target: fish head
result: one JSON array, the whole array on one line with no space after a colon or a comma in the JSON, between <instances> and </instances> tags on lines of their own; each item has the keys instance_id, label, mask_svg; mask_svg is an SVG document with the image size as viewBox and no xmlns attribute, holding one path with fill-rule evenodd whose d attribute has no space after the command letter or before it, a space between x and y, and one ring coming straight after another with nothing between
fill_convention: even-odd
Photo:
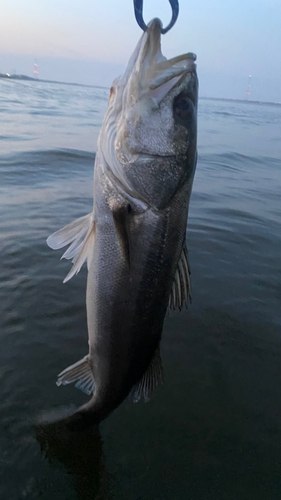
<instances>
[{"instance_id":1,"label":"fish head","mask_svg":"<svg viewBox=\"0 0 281 500\"><path fill-rule=\"evenodd\" d=\"M196 161L198 84L195 61L196 57L192 52L166 60L161 51L161 20L153 19L143 34L129 62L124 75L115 80L111 88L108 106L100 136L100 146L112 174L129 194L145 201L148 205L159 206L165 205L177 189L187 180L193 177Z\"/></svg>"}]
</instances>

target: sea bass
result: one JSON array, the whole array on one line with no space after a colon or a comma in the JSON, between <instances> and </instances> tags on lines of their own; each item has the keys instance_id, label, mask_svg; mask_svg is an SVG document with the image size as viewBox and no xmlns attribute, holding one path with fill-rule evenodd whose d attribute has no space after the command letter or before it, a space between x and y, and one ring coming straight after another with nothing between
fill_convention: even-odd
<instances>
[{"instance_id":1,"label":"sea bass","mask_svg":"<svg viewBox=\"0 0 281 500\"><path fill-rule=\"evenodd\" d=\"M78 273L83 263L87 260L88 272L86 299L89 345L89 354L59 374L57 386L75 382L77 387L93 397L68 419L86 426L104 420L129 394L135 402L142 398L147 401L155 386L162 382L162 369L160 353L160 344L164 318L168 307L181 307L188 299L190 292L189 270L185 240L189 202L197 158L197 108L198 84L194 53L189 53L167 60L161 53L161 21L154 19L143 34L130 59L124 74L113 82L107 108L99 136L94 171L93 212L71 223L48 238L47 244L55 250L71 244L62 257L73 260L73 267L64 281Z\"/></svg>"}]
</instances>

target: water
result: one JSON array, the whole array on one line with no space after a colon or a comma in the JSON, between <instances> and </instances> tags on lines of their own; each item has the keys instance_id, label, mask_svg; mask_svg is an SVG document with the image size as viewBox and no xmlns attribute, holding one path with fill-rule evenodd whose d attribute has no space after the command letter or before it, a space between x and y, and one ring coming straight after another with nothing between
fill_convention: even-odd
<instances>
[{"instance_id":1,"label":"water","mask_svg":"<svg viewBox=\"0 0 281 500\"><path fill-rule=\"evenodd\" d=\"M188 245L192 269L193 303L188 311L170 314L165 321L162 345L165 383L149 404L124 403L100 428L79 436L70 436L53 427L43 431L37 424L43 416L85 402L88 398L72 387L57 388L55 384L57 372L86 355L87 345L85 302L85 268L68 284L61 283L69 269L69 262L59 260L60 253L51 251L44 241L50 233L92 209L92 177L97 135L106 105L108 89L87 88L45 83L0 81L0 201L1 263L0 267L1 335L0 366L1 379L0 418L0 500L38 499L47 500L101 499L133 500L207 500L280 499L281 431L280 417L281 405L280 375L281 223L280 195L281 191L281 107L202 100L199 107L199 158L190 207L188 230Z\"/></svg>"}]
</instances>

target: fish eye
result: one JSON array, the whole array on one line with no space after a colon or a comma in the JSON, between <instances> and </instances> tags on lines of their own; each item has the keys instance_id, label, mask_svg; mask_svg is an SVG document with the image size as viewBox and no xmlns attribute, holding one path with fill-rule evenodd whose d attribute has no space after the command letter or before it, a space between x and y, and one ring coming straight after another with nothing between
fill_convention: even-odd
<instances>
[{"instance_id":1,"label":"fish eye","mask_svg":"<svg viewBox=\"0 0 281 500\"><path fill-rule=\"evenodd\" d=\"M193 102L188 97L184 96L179 96L174 100L173 109L175 118L176 117L180 118L180 120L185 121L186 121L191 118L193 114L194 108Z\"/></svg>"}]
</instances>

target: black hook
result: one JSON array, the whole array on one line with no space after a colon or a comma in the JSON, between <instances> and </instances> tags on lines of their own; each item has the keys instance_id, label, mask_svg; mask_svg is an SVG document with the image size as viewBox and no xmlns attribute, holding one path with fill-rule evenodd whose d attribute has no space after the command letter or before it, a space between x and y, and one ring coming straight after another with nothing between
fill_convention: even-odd
<instances>
[{"instance_id":1,"label":"black hook","mask_svg":"<svg viewBox=\"0 0 281 500\"><path fill-rule=\"evenodd\" d=\"M144 21L143 18L143 0L134 0L134 7L135 15L137 22L141 29L145 31L147 30L147 26ZM164 34L168 32L174 25L177 19L179 12L179 5L178 0L169 0L172 10L172 18L170 22L166 28L161 28L161 33Z\"/></svg>"}]
</instances>

